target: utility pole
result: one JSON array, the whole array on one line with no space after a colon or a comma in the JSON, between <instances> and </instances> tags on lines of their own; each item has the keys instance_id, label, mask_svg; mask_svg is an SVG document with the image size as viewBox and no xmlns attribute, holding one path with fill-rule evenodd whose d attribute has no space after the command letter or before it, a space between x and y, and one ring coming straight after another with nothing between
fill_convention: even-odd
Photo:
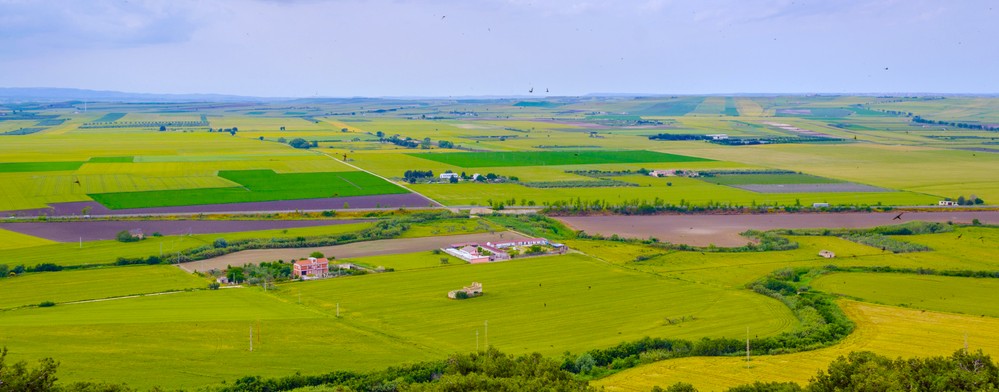
<instances>
[{"instance_id":1,"label":"utility pole","mask_svg":"<svg viewBox=\"0 0 999 392\"><path fill-rule=\"evenodd\" d=\"M340 316L340 306L338 302L336 304L336 317L339 318Z\"/></svg>"},{"instance_id":2,"label":"utility pole","mask_svg":"<svg viewBox=\"0 0 999 392\"><path fill-rule=\"evenodd\" d=\"M476 337L476 352L479 352L479 332L477 329L475 333Z\"/></svg>"},{"instance_id":3,"label":"utility pole","mask_svg":"<svg viewBox=\"0 0 999 392\"><path fill-rule=\"evenodd\" d=\"M486 320L484 324L484 333L485 345L487 349L487 351L489 346L488 343L488 320Z\"/></svg>"},{"instance_id":4,"label":"utility pole","mask_svg":"<svg viewBox=\"0 0 999 392\"><path fill-rule=\"evenodd\" d=\"M79 242L79 248L82 249L82 237L81 235Z\"/></svg>"},{"instance_id":5,"label":"utility pole","mask_svg":"<svg viewBox=\"0 0 999 392\"><path fill-rule=\"evenodd\" d=\"M746 367L748 368L750 367L749 362L750 364L750 350L749 331L749 327L747 327L746 342Z\"/></svg>"},{"instance_id":6,"label":"utility pole","mask_svg":"<svg viewBox=\"0 0 999 392\"><path fill-rule=\"evenodd\" d=\"M249 333L250 339L250 352L254 351L253 350L253 327L251 323L250 330L250 335Z\"/></svg>"}]
</instances>

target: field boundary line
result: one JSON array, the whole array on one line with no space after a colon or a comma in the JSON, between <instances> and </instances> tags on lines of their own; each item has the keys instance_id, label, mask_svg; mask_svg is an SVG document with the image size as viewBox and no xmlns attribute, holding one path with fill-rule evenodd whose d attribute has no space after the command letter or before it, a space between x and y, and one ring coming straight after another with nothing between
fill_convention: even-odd
<instances>
[{"instance_id":1,"label":"field boundary line","mask_svg":"<svg viewBox=\"0 0 999 392\"><path fill-rule=\"evenodd\" d=\"M392 181L387 178L352 164L346 161L339 160L335 157L326 152L320 151L314 151L317 153L325 156L335 161L339 162L355 169L369 174L379 178L404 189L411 193L416 194L430 201L435 204L439 207L445 207L443 204L421 193L415 191L405 186Z\"/></svg>"}]
</instances>

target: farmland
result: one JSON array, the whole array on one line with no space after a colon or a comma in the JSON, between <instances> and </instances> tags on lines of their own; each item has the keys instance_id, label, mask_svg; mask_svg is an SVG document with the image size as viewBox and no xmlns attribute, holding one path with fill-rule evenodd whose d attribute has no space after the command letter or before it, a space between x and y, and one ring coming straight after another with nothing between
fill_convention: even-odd
<instances>
[{"instance_id":1,"label":"farmland","mask_svg":"<svg viewBox=\"0 0 999 392\"><path fill-rule=\"evenodd\" d=\"M827 275L813 281L812 286L823 291L871 302L904 307L973 315L986 315L992 317L999 317L999 309L994 302L980 300L994 293L999 282L994 279L983 279L941 276L925 276L906 274L843 273ZM936 295L926 295L932 292Z\"/></svg>"},{"instance_id":2,"label":"farmland","mask_svg":"<svg viewBox=\"0 0 999 392\"><path fill-rule=\"evenodd\" d=\"M661 163L706 161L705 159L646 151L559 151L556 152L483 153L418 154L413 155L419 158L427 159L455 166L469 168L492 167L530 166L550 166L592 164L623 163Z\"/></svg>"},{"instance_id":3,"label":"farmland","mask_svg":"<svg viewBox=\"0 0 999 392\"><path fill-rule=\"evenodd\" d=\"M112 209L142 208L223 203L237 203L347 196L359 196L406 193L404 189L363 172L305 173L277 174L272 171L223 171L218 176L241 186L228 188L204 188L191 191L181 190L91 194L95 200ZM300 184L315 184L301 188Z\"/></svg>"},{"instance_id":4,"label":"farmland","mask_svg":"<svg viewBox=\"0 0 999 392\"><path fill-rule=\"evenodd\" d=\"M434 358L458 350L474 350L476 330L489 320L488 344L513 352L541 351L550 355L612 344L652 333L683 337L735 335L748 324L765 335L793 327L794 320L780 303L751 294L665 280L612 267L581 256L562 256L477 266L473 265L417 270L283 286L268 294L256 289L204 291L11 311L0 322L3 340L15 348L19 357L59 351L67 379L84 379L98 369L107 381L127 381L134 386L191 387L242 375L237 367L205 367L207 361L253 365L256 374L283 375L288 368L279 364L308 354L320 358L300 370L309 373L331 368L363 370L406 361ZM491 294L467 303L448 302L444 292L473 280L483 281ZM322 346L299 343L291 332L305 327L329 337ZM131 330L128 345L110 345L102 336L122 329ZM676 327L663 324L663 316L697 315L697 319ZM254 352L247 351L246 333L251 326L259 328ZM128 366L108 366L121 364L142 346L144 360ZM171 379L141 375L168 369L175 376ZM29 330L32 341L44 337L47 344L22 345ZM554 336L536 324L538 320L563 332ZM629 295L612 295L623 283L630 286ZM630 309L626 316L604 310L624 307ZM703 302L683 300L694 293L704 296ZM318 355L332 348L343 355ZM594 323L576 323L581 314ZM167 332L177 328L188 331L182 335ZM552 274L565 267L574 272ZM342 317L333 317L338 303ZM448 315L429 318L427 314Z\"/></svg>"},{"instance_id":5,"label":"farmland","mask_svg":"<svg viewBox=\"0 0 999 392\"><path fill-rule=\"evenodd\" d=\"M0 212L0 344L9 348L12 361L52 357L60 362L59 382L101 381L193 390L251 376L315 375L339 370L369 371L493 347L512 354L540 353L559 362L650 336L696 342L745 338L747 326L755 339L808 335L816 320L754 287L760 280L793 274L790 291L830 300L857 326L846 338L758 353L816 349L784 355L755 355L749 366L736 357L616 358L579 378L611 390L646 390L683 380L707 391L755 381L804 381L837 356L864 349L892 356L942 355L960 348L967 331L970 346L995 354L999 309L993 305L996 279L987 276L997 270L999 136L985 125L996 122L997 98L957 97L896 100L869 96L702 96L610 97L594 96L527 99L317 99L228 103L89 102L85 111L78 104L36 105L0 102ZM473 265L434 250L458 242L492 242L540 236L568 245L569 254ZM275 273L313 252L371 269L330 279L300 281ZM919 221L939 222L940 231L912 233L898 228L866 245L834 229L906 224L919 229ZM448 300L446 292L482 282L485 295L467 300ZM223 269L244 274L241 285L209 286ZM774 141L755 145L722 145L714 137ZM114 240L120 231L141 229L146 239L128 242ZM739 235L749 230L789 229L765 238ZM800 135L827 135L837 142L811 143ZM915 252L897 253L882 244L910 244ZM651 177L651 169L701 173ZM778 240L782 250L760 250ZM965 206L939 206L947 199ZM459 178L440 178L448 170Z\"/></svg>"}]
</instances>

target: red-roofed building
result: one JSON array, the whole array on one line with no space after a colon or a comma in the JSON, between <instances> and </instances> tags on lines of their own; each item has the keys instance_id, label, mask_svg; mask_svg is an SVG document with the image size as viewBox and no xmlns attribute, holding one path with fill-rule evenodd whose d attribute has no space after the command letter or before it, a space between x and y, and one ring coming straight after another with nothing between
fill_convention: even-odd
<instances>
[{"instance_id":1,"label":"red-roofed building","mask_svg":"<svg viewBox=\"0 0 999 392\"><path fill-rule=\"evenodd\" d=\"M297 278L299 277L312 278L323 278L329 276L329 262L327 258L319 258L309 257L311 258L300 260L295 262L293 268L293 276Z\"/></svg>"}]
</instances>

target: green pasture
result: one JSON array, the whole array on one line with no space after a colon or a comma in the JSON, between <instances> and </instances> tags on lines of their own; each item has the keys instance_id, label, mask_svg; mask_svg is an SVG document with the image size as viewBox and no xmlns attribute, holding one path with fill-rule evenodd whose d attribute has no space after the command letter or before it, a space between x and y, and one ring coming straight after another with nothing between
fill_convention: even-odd
<instances>
[{"instance_id":1,"label":"green pasture","mask_svg":"<svg viewBox=\"0 0 999 392\"><path fill-rule=\"evenodd\" d=\"M77 301L94 300L116 297L156 293L189 289L201 289L206 287L208 280L188 273L175 266L148 266L110 267L91 270L79 270L52 272L32 273L20 276L0 279L0 310L38 304L44 301L50 301L60 304Z\"/></svg>"},{"instance_id":2,"label":"green pasture","mask_svg":"<svg viewBox=\"0 0 999 392\"><path fill-rule=\"evenodd\" d=\"M740 290L722 290L629 271L582 256L570 255L520 259L506 262L443 268L423 269L351 278L311 282L280 291L291 300L297 299L298 291L316 308L328 313L334 312L338 302L346 321L390 334L435 331L407 338L410 344L433 346L449 351L474 350L474 331L484 332L485 321L489 321L489 344L514 353L535 350L551 355L568 350L578 351L590 347L605 347L624 340L648 336L698 337L703 336L736 336L749 322L763 334L774 334L798 324L780 303ZM445 293L469 284L474 281L484 284L484 296L466 301L449 300ZM664 318L684 315L698 318L681 326L664 323ZM768 315L765 320L750 316L755 312Z\"/></svg>"},{"instance_id":3,"label":"green pasture","mask_svg":"<svg viewBox=\"0 0 999 392\"><path fill-rule=\"evenodd\" d=\"M202 189L90 194L93 199L112 209L156 207L283 200L407 193L404 189L365 172L301 173L278 174L270 170L256 170L254 171L220 171L218 176L240 185L239 187Z\"/></svg>"},{"instance_id":4,"label":"green pasture","mask_svg":"<svg viewBox=\"0 0 999 392\"><path fill-rule=\"evenodd\" d=\"M546 166L575 165L617 163L658 163L691 162L705 161L705 159L679 155L639 150L637 151L557 151L502 153L501 152L483 153L411 154L416 157L466 168L506 167L523 166Z\"/></svg>"},{"instance_id":5,"label":"green pasture","mask_svg":"<svg viewBox=\"0 0 999 392\"><path fill-rule=\"evenodd\" d=\"M0 164L0 173L27 172L71 171L75 170L82 166L83 162L4 162Z\"/></svg>"},{"instance_id":6,"label":"green pasture","mask_svg":"<svg viewBox=\"0 0 999 392\"><path fill-rule=\"evenodd\" d=\"M313 374L335 370L372 370L404 362L439 358L449 353L475 350L477 329L481 346L488 344L513 353L538 351L554 356L566 350L579 351L648 336L696 338L703 336L738 336L747 326L765 336L793 329L797 323L785 306L776 301L744 290L727 290L629 271L578 254L524 259L501 263L404 270L388 273L280 285L267 293L258 288L210 290L7 311L0 320L0 337L11 350L12 360L52 356L61 361L60 379L66 381L102 380L142 387L192 388L252 374L274 376L296 372ZM483 282L486 295L463 301L447 300L446 292L474 282ZM663 320L685 316L695 319L670 325ZM408 256L400 257L400 267L415 261ZM249 352L251 327L255 351Z\"/></svg>"},{"instance_id":7,"label":"green pasture","mask_svg":"<svg viewBox=\"0 0 999 392\"><path fill-rule=\"evenodd\" d=\"M210 245L218 238L229 240L260 238L292 238L300 236L312 236L330 234L338 234L356 231L369 227L374 223L351 223L349 224L240 232L151 237L141 241L124 243L113 240L91 241L80 243L54 243L48 242L39 245L0 250L0 264L5 264L12 267L20 264L31 266L42 263L53 263L65 266L114 263L119 257L134 258L145 258L149 256L167 255L186 249Z\"/></svg>"},{"instance_id":8,"label":"green pasture","mask_svg":"<svg viewBox=\"0 0 999 392\"><path fill-rule=\"evenodd\" d=\"M810 283L815 289L864 301L887 305L983 316L999 317L999 302L983 299L990 298L999 290L999 279L954 277L910 274L880 273L833 273L814 279Z\"/></svg>"},{"instance_id":9,"label":"green pasture","mask_svg":"<svg viewBox=\"0 0 999 392\"><path fill-rule=\"evenodd\" d=\"M94 381L126 383L133 387L146 389L156 386L191 389L237 379L247 375L280 376L300 372L307 374L327 373L330 369L369 370L380 369L387 363L434 359L447 354L432 348L401 343L397 338L347 324L314 309L254 288L187 292L107 301L8 311L0 321L0 338L10 350L10 360L56 357L60 361L59 378L61 382ZM253 352L249 348L251 327L253 331Z\"/></svg>"}]
</instances>

